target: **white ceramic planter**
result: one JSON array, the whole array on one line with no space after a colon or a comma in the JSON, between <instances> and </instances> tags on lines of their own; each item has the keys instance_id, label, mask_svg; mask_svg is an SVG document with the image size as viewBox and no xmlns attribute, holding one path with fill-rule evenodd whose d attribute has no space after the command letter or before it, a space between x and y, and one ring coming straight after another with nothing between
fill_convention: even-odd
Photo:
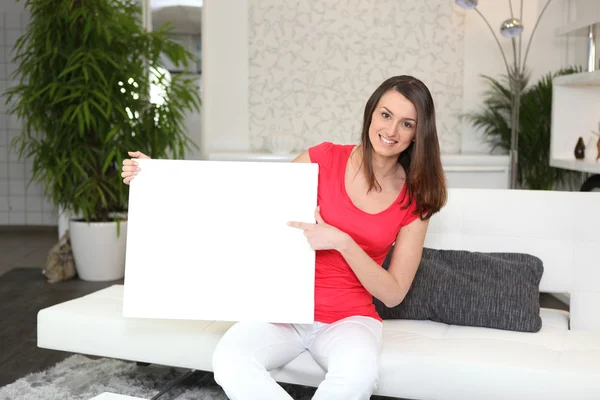
<instances>
[{"instance_id":1,"label":"white ceramic planter","mask_svg":"<svg viewBox=\"0 0 600 400\"><path fill-rule=\"evenodd\" d=\"M120 221L120 233L117 237L117 222L87 223L83 221L70 220L69 226L72 249L78 275L80 279L88 281L105 281L118 280L124 278L127 228L127 221Z\"/></svg>"}]
</instances>

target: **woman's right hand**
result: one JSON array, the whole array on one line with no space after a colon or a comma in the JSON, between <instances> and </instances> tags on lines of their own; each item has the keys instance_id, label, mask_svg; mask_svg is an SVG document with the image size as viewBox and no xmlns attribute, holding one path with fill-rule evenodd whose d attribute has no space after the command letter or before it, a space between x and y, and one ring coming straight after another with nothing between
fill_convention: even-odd
<instances>
[{"instance_id":1,"label":"woman's right hand","mask_svg":"<svg viewBox=\"0 0 600 400\"><path fill-rule=\"evenodd\" d=\"M128 152L128 155L133 159L123 159L122 175L124 184L129 184L132 179L137 175L140 170L138 164L134 159L150 159L150 157L138 151L134 152Z\"/></svg>"}]
</instances>

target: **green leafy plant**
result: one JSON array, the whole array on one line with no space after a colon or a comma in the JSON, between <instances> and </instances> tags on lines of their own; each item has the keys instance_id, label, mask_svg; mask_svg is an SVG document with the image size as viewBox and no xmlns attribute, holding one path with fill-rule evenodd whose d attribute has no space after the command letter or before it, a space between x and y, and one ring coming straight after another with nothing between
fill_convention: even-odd
<instances>
[{"instance_id":1,"label":"green leafy plant","mask_svg":"<svg viewBox=\"0 0 600 400\"><path fill-rule=\"evenodd\" d=\"M527 87L529 76L524 76L520 82L512 84L520 84L523 89L520 102L520 121L518 145L518 182L521 187L526 187L533 190L551 190L560 185L570 185L578 175L574 172L553 167L549 165L550 149L552 94L552 79L558 76L581 72L581 67L570 67L543 76L535 85ZM463 116L476 127L482 129L485 139L492 147L492 152L497 148L509 151L511 143L511 120L512 102L511 82L508 76L497 79L483 75L489 86L484 93L481 109Z\"/></svg>"},{"instance_id":2,"label":"green leafy plant","mask_svg":"<svg viewBox=\"0 0 600 400\"><path fill-rule=\"evenodd\" d=\"M32 181L43 184L47 195L54 205L74 215L81 215L87 221L111 221L113 213L127 210L128 190L120 175L122 160L127 157L127 151L139 150L155 158L182 158L186 149L195 146L186 135L184 120L186 111L198 110L201 104L199 91L191 75L178 74L169 79L161 67L161 58L168 58L174 65L186 68L194 56L170 38L171 27L165 24L152 33L142 28L142 8L137 0L26 0L25 5L31 16L27 31L16 43L14 61L19 65L15 73L19 83L6 91L9 110L22 120L22 133L11 142L20 158L30 157L33 161ZM163 93L156 101L152 101L151 88Z\"/></svg>"}]
</instances>

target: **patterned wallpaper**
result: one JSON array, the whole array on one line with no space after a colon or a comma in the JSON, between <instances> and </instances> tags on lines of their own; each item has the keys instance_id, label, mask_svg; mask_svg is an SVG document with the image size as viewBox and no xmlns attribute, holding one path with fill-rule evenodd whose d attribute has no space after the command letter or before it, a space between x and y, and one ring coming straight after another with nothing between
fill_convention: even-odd
<instances>
[{"instance_id":1,"label":"patterned wallpaper","mask_svg":"<svg viewBox=\"0 0 600 400\"><path fill-rule=\"evenodd\" d=\"M456 7L453 0L323 0L317 1L295 0L249 0L249 124L251 145L255 151L266 147L265 137L281 134L292 134L298 142L298 150L324 140L342 143L356 142L359 138L364 106L369 96L382 81L393 75L410 74L422 80L431 90L436 104L438 129L443 153L456 153L460 151L460 124L458 116L462 109L464 12Z\"/></svg>"}]
</instances>

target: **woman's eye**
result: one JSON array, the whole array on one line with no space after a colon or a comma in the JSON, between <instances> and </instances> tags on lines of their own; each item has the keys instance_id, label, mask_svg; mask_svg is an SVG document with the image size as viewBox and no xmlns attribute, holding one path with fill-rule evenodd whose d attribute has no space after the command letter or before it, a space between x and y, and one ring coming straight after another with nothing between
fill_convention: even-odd
<instances>
[{"instance_id":1,"label":"woman's eye","mask_svg":"<svg viewBox=\"0 0 600 400\"><path fill-rule=\"evenodd\" d=\"M411 128L412 126L412 124L410 122L406 121L405 120L404 125L406 128Z\"/></svg>"},{"instance_id":2,"label":"woman's eye","mask_svg":"<svg viewBox=\"0 0 600 400\"><path fill-rule=\"evenodd\" d=\"M382 112L382 116L387 119L388 118L391 116L387 113L385 112Z\"/></svg>"}]
</instances>

